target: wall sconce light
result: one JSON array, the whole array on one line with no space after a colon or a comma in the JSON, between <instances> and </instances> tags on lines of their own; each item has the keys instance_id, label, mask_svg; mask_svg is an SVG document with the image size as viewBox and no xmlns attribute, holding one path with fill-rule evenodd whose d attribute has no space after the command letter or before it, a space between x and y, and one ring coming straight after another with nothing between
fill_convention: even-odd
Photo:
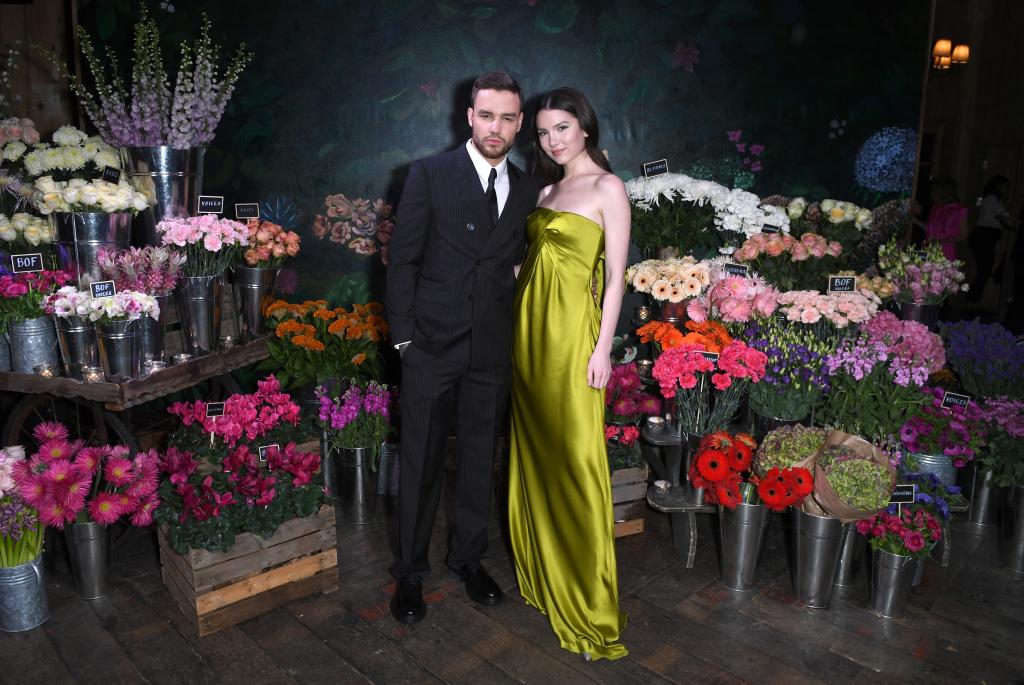
<instances>
[{"instance_id":1,"label":"wall sconce light","mask_svg":"<svg viewBox=\"0 0 1024 685\"><path fill-rule=\"evenodd\" d=\"M964 64L968 62L970 51L968 44L958 44L954 47L952 40L943 38L936 41L932 50L933 62L933 68L941 70L949 69L951 64Z\"/></svg>"},{"instance_id":2,"label":"wall sconce light","mask_svg":"<svg viewBox=\"0 0 1024 685\"><path fill-rule=\"evenodd\" d=\"M941 70L945 70L950 68L951 62L951 58L948 56L941 57L933 57L933 68Z\"/></svg>"},{"instance_id":3,"label":"wall sconce light","mask_svg":"<svg viewBox=\"0 0 1024 685\"><path fill-rule=\"evenodd\" d=\"M953 49L951 56L951 63L964 64L968 62L970 53L970 47L966 44L958 44Z\"/></svg>"},{"instance_id":4,"label":"wall sconce light","mask_svg":"<svg viewBox=\"0 0 1024 685\"><path fill-rule=\"evenodd\" d=\"M950 39L940 39L936 41L933 50L933 57L941 58L942 57L950 57L952 53L952 43Z\"/></svg>"}]
</instances>

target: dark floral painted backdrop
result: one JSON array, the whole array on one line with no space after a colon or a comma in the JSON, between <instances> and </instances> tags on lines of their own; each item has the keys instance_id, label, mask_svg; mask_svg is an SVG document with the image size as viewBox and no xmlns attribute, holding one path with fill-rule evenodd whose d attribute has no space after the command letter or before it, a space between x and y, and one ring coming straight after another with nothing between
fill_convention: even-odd
<instances>
[{"instance_id":1,"label":"dark floral painted backdrop","mask_svg":"<svg viewBox=\"0 0 1024 685\"><path fill-rule=\"evenodd\" d=\"M627 179L639 174L642 162L667 157L670 169L758 192L847 199L868 206L909 189L927 43L930 1L813 2L809 0L386 0L367 2L249 0L246 4L151 0L150 8L161 26L169 65L177 63L173 46L198 30L202 8L210 13L216 36L229 48L244 39L257 55L241 81L207 157L205 192L226 195L226 203L260 200L264 214L302 233L304 250L281 284L304 295L326 295L340 305L379 295L394 206L410 161L460 144L468 135L465 112L471 79L480 72L501 67L513 73L529 96L560 85L574 85L589 95L601 119L603 144L617 173ZM100 43L127 48L136 7L128 0L82 0L78 17ZM524 127L513 158L528 166L531 137Z\"/></svg>"}]
</instances>

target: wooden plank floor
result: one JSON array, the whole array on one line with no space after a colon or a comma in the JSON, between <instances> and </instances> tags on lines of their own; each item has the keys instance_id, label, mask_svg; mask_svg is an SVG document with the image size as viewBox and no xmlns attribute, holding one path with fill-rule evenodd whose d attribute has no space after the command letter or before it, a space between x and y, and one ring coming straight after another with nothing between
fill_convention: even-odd
<instances>
[{"instance_id":1,"label":"wooden plank floor","mask_svg":"<svg viewBox=\"0 0 1024 685\"><path fill-rule=\"evenodd\" d=\"M395 515L385 501L371 524L358 526L338 520L340 591L309 597L206 638L197 639L161 583L155 542L145 530L116 556L113 587L104 599L88 602L75 595L60 544L50 552L50 620L39 629L19 634L0 634L0 683L241 683L249 685L268 683L603 683L1024 683L1024 578L999 568L995 530L954 523L952 564L944 569L931 561L905 615L900 620L880 620L865 609L868 599L866 567L851 588L837 591L831 610L811 610L798 605L792 597L782 516L774 517L753 593L733 593L719 583L711 515L701 515L701 541L694 569L686 569L672 546L667 517L648 510L646 532L617 541L622 607L630 617L623 639L632 652L621 661L588 663L558 647L544 617L521 601L497 514L494 518L488 568L507 592L507 601L496 608L472 604L457 579L443 567L446 515L440 516L432 547L434 571L427 584L428 619L409 628L392 620L387 605L393 585L386 571L391 559L388 534Z\"/></svg>"}]
</instances>

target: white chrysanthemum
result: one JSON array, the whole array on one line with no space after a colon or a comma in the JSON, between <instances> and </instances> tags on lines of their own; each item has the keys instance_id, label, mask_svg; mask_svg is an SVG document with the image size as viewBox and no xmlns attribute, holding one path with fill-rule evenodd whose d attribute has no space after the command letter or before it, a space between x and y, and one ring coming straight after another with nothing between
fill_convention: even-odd
<instances>
[{"instance_id":1,"label":"white chrysanthemum","mask_svg":"<svg viewBox=\"0 0 1024 685\"><path fill-rule=\"evenodd\" d=\"M7 143L3 149L3 159L9 161L14 162L21 158L28 148L21 140L16 140Z\"/></svg>"},{"instance_id":2,"label":"white chrysanthemum","mask_svg":"<svg viewBox=\"0 0 1024 685\"><path fill-rule=\"evenodd\" d=\"M88 161L86 156L82 149L78 147L66 147L62 149L61 158L61 168L66 170L73 171L82 169Z\"/></svg>"},{"instance_id":3,"label":"white chrysanthemum","mask_svg":"<svg viewBox=\"0 0 1024 685\"><path fill-rule=\"evenodd\" d=\"M115 152L99 151L93 157L93 161L97 167L101 170L107 167L120 168L120 158Z\"/></svg>"},{"instance_id":4,"label":"white chrysanthemum","mask_svg":"<svg viewBox=\"0 0 1024 685\"><path fill-rule=\"evenodd\" d=\"M76 146L80 145L86 141L88 137L85 133L70 125L66 125L57 129L54 133L52 139L55 144L69 146Z\"/></svg>"},{"instance_id":5,"label":"white chrysanthemum","mask_svg":"<svg viewBox=\"0 0 1024 685\"><path fill-rule=\"evenodd\" d=\"M33 177L42 176L48 169L46 166L44 156L46 150L34 150L24 156L24 164L29 175Z\"/></svg>"}]
</instances>

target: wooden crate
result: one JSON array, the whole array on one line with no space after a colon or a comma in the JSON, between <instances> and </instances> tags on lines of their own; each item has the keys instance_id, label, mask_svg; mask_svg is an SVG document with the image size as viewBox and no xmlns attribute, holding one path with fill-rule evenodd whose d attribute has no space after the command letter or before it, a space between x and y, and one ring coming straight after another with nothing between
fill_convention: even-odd
<instances>
[{"instance_id":1,"label":"wooden crate","mask_svg":"<svg viewBox=\"0 0 1024 685\"><path fill-rule=\"evenodd\" d=\"M615 537L622 537L642 532L644 528L644 514L645 508L644 501L646 497L649 472L647 465L643 466L616 470L611 473L613 509L615 524Z\"/></svg>"},{"instance_id":2,"label":"wooden crate","mask_svg":"<svg viewBox=\"0 0 1024 685\"><path fill-rule=\"evenodd\" d=\"M284 522L269 540L249 533L239 535L231 549L224 553L190 549L187 555L180 555L170 546L165 526L158 527L162 575L165 586L181 610L191 620L200 638L269 611L292 600L318 592L331 592L338 589L336 533L334 508L325 505L313 516Z\"/></svg>"}]
</instances>

